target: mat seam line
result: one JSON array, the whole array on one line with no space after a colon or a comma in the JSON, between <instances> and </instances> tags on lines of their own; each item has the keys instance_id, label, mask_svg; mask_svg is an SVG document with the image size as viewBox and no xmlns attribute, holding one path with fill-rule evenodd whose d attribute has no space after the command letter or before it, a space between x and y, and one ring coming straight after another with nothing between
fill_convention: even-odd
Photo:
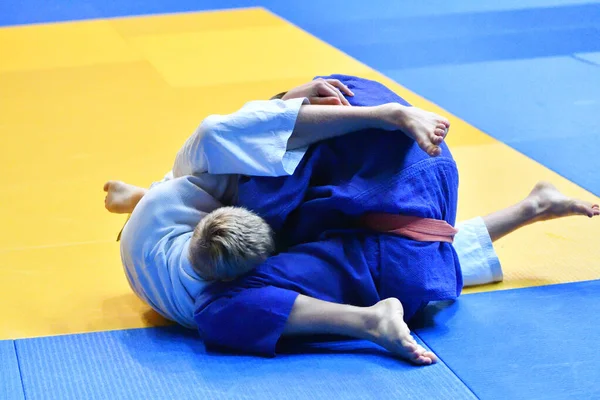
<instances>
[{"instance_id":1,"label":"mat seam line","mask_svg":"<svg viewBox=\"0 0 600 400\"><path fill-rule=\"evenodd\" d=\"M15 352L15 356L17 360L17 365L19 373L20 380L23 394L23 398L26 400L28 398L27 397L23 380L23 376L21 366L21 362L17 348L16 344L16 340L12 340L13 346Z\"/></svg>"},{"instance_id":2,"label":"mat seam line","mask_svg":"<svg viewBox=\"0 0 600 400\"><path fill-rule=\"evenodd\" d=\"M583 63L597 67L599 67L600 65L600 64L597 63L593 61L588 60L576 54L573 54L569 56L574 59Z\"/></svg>"},{"instance_id":3,"label":"mat seam line","mask_svg":"<svg viewBox=\"0 0 600 400\"><path fill-rule=\"evenodd\" d=\"M443 362L444 364L457 379L472 393L474 397L480 400L482 400L481 399L465 381L460 377L458 375L454 370L455 369L451 368L449 364L443 360L443 358L436 353L434 352L439 359L439 360ZM413 331L412 333L419 338L422 342L426 344L429 349L433 351L433 350L432 346L427 343L423 338Z\"/></svg>"}]
</instances>

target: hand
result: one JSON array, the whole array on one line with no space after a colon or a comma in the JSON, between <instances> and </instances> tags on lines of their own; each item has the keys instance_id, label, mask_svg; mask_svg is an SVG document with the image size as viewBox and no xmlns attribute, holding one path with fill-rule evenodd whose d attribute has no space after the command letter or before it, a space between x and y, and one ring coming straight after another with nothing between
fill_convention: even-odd
<instances>
[{"instance_id":1,"label":"hand","mask_svg":"<svg viewBox=\"0 0 600 400\"><path fill-rule=\"evenodd\" d=\"M325 105L343 105L350 106L350 104L344 96L344 94L350 96L354 95L346 85L336 79L324 79L320 78L290 90L281 98L283 100L306 97L309 99L310 104Z\"/></svg>"}]
</instances>

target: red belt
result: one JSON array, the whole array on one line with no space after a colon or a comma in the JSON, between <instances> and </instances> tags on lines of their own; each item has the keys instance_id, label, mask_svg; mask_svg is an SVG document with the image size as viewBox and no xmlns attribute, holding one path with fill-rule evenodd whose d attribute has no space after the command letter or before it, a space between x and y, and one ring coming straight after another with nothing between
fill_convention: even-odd
<instances>
[{"instance_id":1,"label":"red belt","mask_svg":"<svg viewBox=\"0 0 600 400\"><path fill-rule=\"evenodd\" d=\"M410 216L380 213L366 214L362 219L363 223L366 227L375 231L394 234L412 239L416 241L429 242L443 242L452 243L455 235L459 231L443 220L439 220Z\"/></svg>"}]
</instances>

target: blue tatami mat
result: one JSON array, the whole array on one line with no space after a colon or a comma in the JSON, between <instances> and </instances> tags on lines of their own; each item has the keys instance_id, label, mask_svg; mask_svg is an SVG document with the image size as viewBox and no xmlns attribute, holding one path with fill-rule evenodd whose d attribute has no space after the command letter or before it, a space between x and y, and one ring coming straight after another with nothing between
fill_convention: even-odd
<instances>
[{"instance_id":1,"label":"blue tatami mat","mask_svg":"<svg viewBox=\"0 0 600 400\"><path fill-rule=\"evenodd\" d=\"M450 306L429 306L422 324L426 327L415 330L425 342L480 399L600 399L600 301L600 281L584 282L466 295Z\"/></svg>"},{"instance_id":2,"label":"blue tatami mat","mask_svg":"<svg viewBox=\"0 0 600 400\"><path fill-rule=\"evenodd\" d=\"M355 1L341 0L329 0L325 6L330 13L323 13L323 2L319 0L312 0L285 2L278 0L204 0L200 2L192 0L130 0L126 1L110 0L82 0L75 2L71 0L21 0L0 2L0 26L55 22L99 18L209 10L259 6L267 8L305 29L313 29L315 23L330 27L330 30L316 28L313 33L319 35L323 32L334 34L341 26L353 26L356 21L386 18L432 16L461 13L488 12L571 5L583 5L595 2L588 0L503 0L499 2L476 2L468 0L455 0L451 2L444 0L429 0L425 2L391 2L387 0ZM428 29L429 33L441 31ZM335 18L331 17L331 12L335 12ZM361 34L368 33L362 30Z\"/></svg>"},{"instance_id":3,"label":"blue tatami mat","mask_svg":"<svg viewBox=\"0 0 600 400\"><path fill-rule=\"evenodd\" d=\"M329 41L336 46L503 142L599 196L600 186L596 171L600 168L600 142L596 139L600 134L600 127L596 120L600 103L598 94L600 90L600 3L539 8L458 14L438 17L435 24L439 29L426 35L425 18L385 19L378 26L387 27L361 37L361 41L338 44L342 39ZM338 35L344 37L344 30L331 29Z\"/></svg>"},{"instance_id":4,"label":"blue tatami mat","mask_svg":"<svg viewBox=\"0 0 600 400\"><path fill-rule=\"evenodd\" d=\"M5 341L0 341L0 399L7 400L25 400L21 379L19 368L14 342L10 339Z\"/></svg>"},{"instance_id":5,"label":"blue tatami mat","mask_svg":"<svg viewBox=\"0 0 600 400\"><path fill-rule=\"evenodd\" d=\"M595 122L600 106L600 52L519 60L503 60L460 65L447 65L414 69L388 70L383 72L397 81L427 97L494 137L599 196L600 184L596 173L600 167L600 143L597 139L600 134L600 125ZM600 26L594 40L600 45Z\"/></svg>"},{"instance_id":6,"label":"blue tatami mat","mask_svg":"<svg viewBox=\"0 0 600 400\"><path fill-rule=\"evenodd\" d=\"M426 367L415 367L388 356L385 352L366 342L342 342L305 345L296 352L290 350L272 359L208 352L194 334L172 327L129 330L18 340L17 345L22 371L24 388L28 399L203 399L379 399L476 399L473 395L443 363Z\"/></svg>"}]
</instances>

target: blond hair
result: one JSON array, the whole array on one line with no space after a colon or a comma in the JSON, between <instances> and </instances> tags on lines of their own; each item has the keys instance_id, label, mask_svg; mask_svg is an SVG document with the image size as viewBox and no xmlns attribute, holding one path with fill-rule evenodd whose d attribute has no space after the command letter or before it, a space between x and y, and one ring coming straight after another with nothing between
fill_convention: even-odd
<instances>
[{"instance_id":1,"label":"blond hair","mask_svg":"<svg viewBox=\"0 0 600 400\"><path fill-rule=\"evenodd\" d=\"M193 267L202 278L208 280L229 280L244 274L250 271L264 261L274 250L274 242L271 228L262 218L250 211L240 207L222 207L206 215L197 225L191 239L189 249L189 257Z\"/></svg>"}]
</instances>

